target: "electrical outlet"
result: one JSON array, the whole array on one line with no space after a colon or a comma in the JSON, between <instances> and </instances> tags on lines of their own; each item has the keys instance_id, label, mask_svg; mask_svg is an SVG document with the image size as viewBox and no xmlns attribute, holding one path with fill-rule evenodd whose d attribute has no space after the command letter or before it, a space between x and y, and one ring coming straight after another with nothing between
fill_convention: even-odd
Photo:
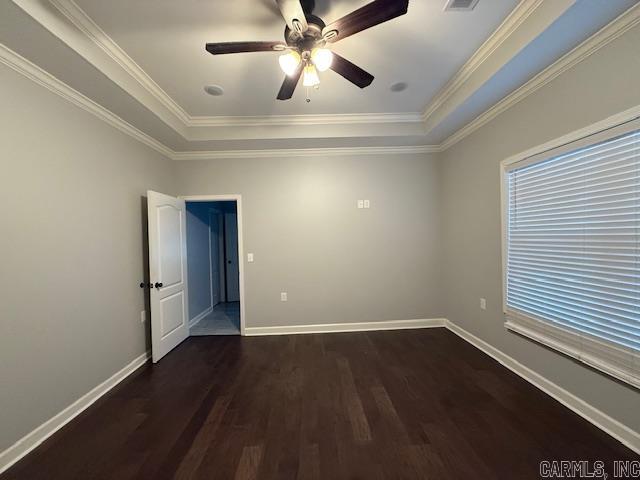
<instances>
[{"instance_id":1,"label":"electrical outlet","mask_svg":"<svg viewBox=\"0 0 640 480\"><path fill-rule=\"evenodd\" d=\"M247 261L250 263L254 261L254 254L252 253L248 253L247 256Z\"/></svg>"},{"instance_id":2,"label":"electrical outlet","mask_svg":"<svg viewBox=\"0 0 640 480\"><path fill-rule=\"evenodd\" d=\"M481 310L486 310L486 299L484 298L480 298L480 306Z\"/></svg>"},{"instance_id":3,"label":"electrical outlet","mask_svg":"<svg viewBox=\"0 0 640 480\"><path fill-rule=\"evenodd\" d=\"M287 292L281 292L280 297L281 295L281 300L282 302L286 302L288 300L287 296Z\"/></svg>"},{"instance_id":4,"label":"electrical outlet","mask_svg":"<svg viewBox=\"0 0 640 480\"><path fill-rule=\"evenodd\" d=\"M146 310L142 310L140 316L140 321L141 323L145 323L146 321Z\"/></svg>"}]
</instances>

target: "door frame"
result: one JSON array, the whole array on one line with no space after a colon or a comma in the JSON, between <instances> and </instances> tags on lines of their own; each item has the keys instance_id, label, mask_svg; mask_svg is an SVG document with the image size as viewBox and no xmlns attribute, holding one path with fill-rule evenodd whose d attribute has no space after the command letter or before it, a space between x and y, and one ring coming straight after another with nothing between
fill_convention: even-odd
<instances>
[{"instance_id":1,"label":"door frame","mask_svg":"<svg viewBox=\"0 0 640 480\"><path fill-rule=\"evenodd\" d=\"M245 336L246 312L245 305L244 258L243 237L242 196L239 194L225 194L215 195L211 195L183 195L177 197L187 202L201 202L224 201L235 201L237 209L238 246L238 255L239 259L238 263L239 271L240 314L240 335Z\"/></svg>"}]
</instances>

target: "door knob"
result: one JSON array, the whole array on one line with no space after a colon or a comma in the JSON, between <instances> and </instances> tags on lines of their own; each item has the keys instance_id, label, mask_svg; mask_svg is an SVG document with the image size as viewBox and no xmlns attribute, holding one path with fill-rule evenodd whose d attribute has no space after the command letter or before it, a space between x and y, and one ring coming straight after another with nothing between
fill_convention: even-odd
<instances>
[{"instance_id":1,"label":"door knob","mask_svg":"<svg viewBox=\"0 0 640 480\"><path fill-rule=\"evenodd\" d=\"M162 287L164 285L160 282L156 282L155 284L155 288L157 289Z\"/></svg>"},{"instance_id":2,"label":"door knob","mask_svg":"<svg viewBox=\"0 0 640 480\"><path fill-rule=\"evenodd\" d=\"M151 288L153 287L153 284L151 283L147 283L149 284L142 282L140 284L140 288L146 288L144 287Z\"/></svg>"}]
</instances>

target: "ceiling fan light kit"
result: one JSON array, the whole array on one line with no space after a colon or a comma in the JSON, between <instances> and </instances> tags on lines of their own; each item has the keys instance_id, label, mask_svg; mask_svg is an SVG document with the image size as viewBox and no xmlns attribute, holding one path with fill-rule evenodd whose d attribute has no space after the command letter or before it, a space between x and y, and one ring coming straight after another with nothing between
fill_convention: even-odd
<instances>
[{"instance_id":1,"label":"ceiling fan light kit","mask_svg":"<svg viewBox=\"0 0 640 480\"><path fill-rule=\"evenodd\" d=\"M279 64L282 70L286 75L290 76L294 75L298 67L302 60L300 54L294 50L292 50L287 53L283 54L279 56Z\"/></svg>"},{"instance_id":2,"label":"ceiling fan light kit","mask_svg":"<svg viewBox=\"0 0 640 480\"><path fill-rule=\"evenodd\" d=\"M311 52L311 60L318 70L318 71L323 72L329 69L331 66L333 58L333 54L330 49L322 48L314 48Z\"/></svg>"},{"instance_id":3,"label":"ceiling fan light kit","mask_svg":"<svg viewBox=\"0 0 640 480\"><path fill-rule=\"evenodd\" d=\"M285 42L272 41L268 42L241 42L207 43L206 50L214 55L249 52L288 51L280 55L278 61L281 69L286 75L277 97L280 100L291 99L301 76L305 87L317 87L320 82L318 72L332 70L360 88L370 85L374 78L371 74L326 48L327 44L334 43L349 36L407 13L409 0L376 0L327 25L318 17L313 14L314 0L276 0L277 5L286 23L284 35Z\"/></svg>"},{"instance_id":4,"label":"ceiling fan light kit","mask_svg":"<svg viewBox=\"0 0 640 480\"><path fill-rule=\"evenodd\" d=\"M308 64L304 67L303 76L303 86L308 87L314 87L320 83L320 80L316 68L313 64Z\"/></svg>"}]
</instances>

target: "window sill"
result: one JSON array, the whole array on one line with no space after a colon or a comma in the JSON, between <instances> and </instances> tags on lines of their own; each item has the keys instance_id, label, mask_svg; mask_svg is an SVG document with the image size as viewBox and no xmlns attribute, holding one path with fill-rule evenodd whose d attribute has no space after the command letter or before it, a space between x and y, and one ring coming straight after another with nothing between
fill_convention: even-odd
<instances>
[{"instance_id":1,"label":"window sill","mask_svg":"<svg viewBox=\"0 0 640 480\"><path fill-rule=\"evenodd\" d=\"M508 309L505 313L505 328L576 359L588 365L636 388L640 389L640 352L633 349L611 344L582 333L558 326L514 310Z\"/></svg>"}]
</instances>

